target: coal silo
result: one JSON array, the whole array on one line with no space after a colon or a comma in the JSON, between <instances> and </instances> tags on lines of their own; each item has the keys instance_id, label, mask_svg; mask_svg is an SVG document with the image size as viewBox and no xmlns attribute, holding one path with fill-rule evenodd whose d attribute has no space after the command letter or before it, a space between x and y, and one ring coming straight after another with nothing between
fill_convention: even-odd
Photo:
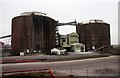
<instances>
[{"instance_id":1,"label":"coal silo","mask_svg":"<svg viewBox=\"0 0 120 78\"><path fill-rule=\"evenodd\" d=\"M79 37L79 42L85 44L86 50L86 51L100 48L101 47L103 47L107 45L108 47L110 44L110 25L109 24L104 22L101 20L91 20L87 23L83 23L85 22L79 23L76 27L76 31L79 35L80 39Z\"/></svg>"},{"instance_id":2,"label":"coal silo","mask_svg":"<svg viewBox=\"0 0 120 78\"><path fill-rule=\"evenodd\" d=\"M35 52L43 52L47 54L50 54L50 49L54 47L55 47L56 42L55 41L55 34L56 22L55 20L51 18L46 16L45 14L38 12L25 12L27 13L22 13L22 15L15 17L12 19L12 49L14 54L19 54L20 52L31 53L31 54Z\"/></svg>"}]
</instances>

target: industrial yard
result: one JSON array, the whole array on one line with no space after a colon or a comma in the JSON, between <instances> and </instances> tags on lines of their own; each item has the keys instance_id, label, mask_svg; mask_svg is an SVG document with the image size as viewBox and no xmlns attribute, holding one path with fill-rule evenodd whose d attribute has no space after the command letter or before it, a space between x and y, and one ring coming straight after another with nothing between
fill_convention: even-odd
<instances>
[{"instance_id":1,"label":"industrial yard","mask_svg":"<svg viewBox=\"0 0 120 78\"><path fill-rule=\"evenodd\" d=\"M91 67L87 69L77 71L77 67L79 68L77 63L80 63L80 66L82 61L91 59L96 60L96 59L109 58L113 61L114 57L120 57L118 56L111 56L115 53L118 52L119 46L116 47L118 47L116 51L114 50L114 46L111 46L110 39L110 24L103 22L103 20L92 19L87 23L78 23L76 20L72 22L62 23L61 23L50 17L46 16L46 14L39 12L25 12L18 16L13 18L12 21L12 34L10 35L4 36L0 38L4 38L11 37L11 45L5 45L5 44L1 42L2 57L2 61L0 61L3 65L3 76L7 78L7 74L11 73L14 76L13 74L20 72L24 74L25 76L24 72L32 71L36 72L34 71L40 72L42 68L45 68L44 71L46 74L45 70L49 70L47 71L52 75L48 75L48 77L52 77L56 78L55 74L59 76L71 77L76 76L94 76L92 75L100 76L102 72L102 75L105 75L104 71L105 72L107 73L107 76L118 76L118 71L116 70L118 67L116 63L115 69L113 69L113 65L107 68L108 67L94 69L90 69ZM58 28L59 26L63 26L65 25L76 26L76 33L74 32L70 33L66 35L62 35L58 32ZM31 63L33 63L38 66L38 63L43 64L43 67L40 67L40 70L36 70L35 68L39 67L37 66L36 66L32 68L24 68L25 70L19 70L17 66L15 65L20 65L20 69L21 69L21 64L27 64L31 67ZM66 62L73 64L75 67L64 68L64 67L57 68L58 64L63 62L64 66L68 66ZM12 65L11 64L14 64L16 68L11 69L8 67ZM37 77L39 75L40 78L41 73L37 73ZM48 66L53 64L54 64L54 62L56 66ZM44 64L47 65L47 67L44 67ZM97 65L96 62L95 63L91 63ZM67 71L69 69L71 72ZM68 72L70 73L64 73L66 72L64 71ZM11 75L8 75L8 77L11 76ZM119 54L120 53L116 54L119 55ZM52 67L53 71L51 69ZM55 69L53 68L56 67ZM8 68L7 70L5 69ZM18 75L20 78L19 74Z\"/></svg>"},{"instance_id":2,"label":"industrial yard","mask_svg":"<svg viewBox=\"0 0 120 78\"><path fill-rule=\"evenodd\" d=\"M113 1L112 0L103 2L99 1L87 2L87 0L81 1L83 0L68 0L70 1L64 0L50 0L52 1L46 0L37 0L33 1L33 0L22 2L13 1L2 0L0 3L1 8L0 9L0 17L3 17L0 21L2 28L0 28L0 42L0 76L3 78L41 78L106 78L119 78L120 74L119 67L120 49L119 40L117 34L118 30L117 25L118 21L117 11L118 5L116 8L117 0Z\"/></svg>"},{"instance_id":3,"label":"industrial yard","mask_svg":"<svg viewBox=\"0 0 120 78\"><path fill-rule=\"evenodd\" d=\"M74 22L61 23L52 18L47 16L45 13L39 12L25 12L18 16L13 18L12 21L12 35L1 37L2 38L11 37L11 44L9 50L10 52L11 50L10 54L15 55L22 55L43 54L52 55L50 54L62 55L60 54L66 55L68 51L69 52L83 52L92 51L94 52L101 51L110 53L109 49L111 48L110 37L110 24L106 23L102 20L93 19L91 20L87 23L82 22L80 23L75 20ZM66 35L62 35L57 31L59 31L58 28L59 26L63 26L65 25L76 26L76 33L74 32L71 33ZM8 51L5 47L5 49L3 55L5 52L5 50ZM2 42L1 44L3 45Z\"/></svg>"}]
</instances>

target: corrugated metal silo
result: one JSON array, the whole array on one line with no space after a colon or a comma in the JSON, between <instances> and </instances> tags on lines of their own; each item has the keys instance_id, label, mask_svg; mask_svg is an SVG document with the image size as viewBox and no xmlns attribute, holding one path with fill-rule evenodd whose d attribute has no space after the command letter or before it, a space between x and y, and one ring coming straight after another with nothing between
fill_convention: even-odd
<instances>
[{"instance_id":1,"label":"corrugated metal silo","mask_svg":"<svg viewBox=\"0 0 120 78\"><path fill-rule=\"evenodd\" d=\"M27 50L31 53L40 51L44 52L48 54L50 54L50 49L54 47L55 47L55 34L56 22L55 20L51 18L41 14L42 13L36 12L27 12L29 13L24 13L20 16L14 17L12 20L12 49L15 54L19 54L19 52L27 52Z\"/></svg>"},{"instance_id":2,"label":"corrugated metal silo","mask_svg":"<svg viewBox=\"0 0 120 78\"><path fill-rule=\"evenodd\" d=\"M85 44L86 50L86 51L91 50L95 48L96 49L102 47L106 45L110 45L110 25L109 24L104 22L101 20L91 20L87 23L83 23L83 22L78 24L76 27L76 31L79 35L80 39L79 38L79 42Z\"/></svg>"}]
</instances>

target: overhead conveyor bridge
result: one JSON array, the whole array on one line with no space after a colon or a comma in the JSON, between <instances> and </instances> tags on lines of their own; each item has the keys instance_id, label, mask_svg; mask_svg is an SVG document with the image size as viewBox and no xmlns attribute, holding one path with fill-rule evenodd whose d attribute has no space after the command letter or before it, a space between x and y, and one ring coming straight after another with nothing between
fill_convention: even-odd
<instances>
[{"instance_id":1,"label":"overhead conveyor bridge","mask_svg":"<svg viewBox=\"0 0 120 78\"><path fill-rule=\"evenodd\" d=\"M0 37L0 39L11 37L11 35L8 35Z\"/></svg>"}]
</instances>

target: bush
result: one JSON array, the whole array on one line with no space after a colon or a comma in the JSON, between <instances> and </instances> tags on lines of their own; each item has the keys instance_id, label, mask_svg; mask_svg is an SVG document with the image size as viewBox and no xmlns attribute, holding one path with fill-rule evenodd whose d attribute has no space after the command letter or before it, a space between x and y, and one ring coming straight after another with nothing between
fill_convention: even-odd
<instances>
[{"instance_id":1,"label":"bush","mask_svg":"<svg viewBox=\"0 0 120 78\"><path fill-rule=\"evenodd\" d=\"M116 45L118 46L113 47L111 52L112 52L113 55L120 55L120 45Z\"/></svg>"}]
</instances>

